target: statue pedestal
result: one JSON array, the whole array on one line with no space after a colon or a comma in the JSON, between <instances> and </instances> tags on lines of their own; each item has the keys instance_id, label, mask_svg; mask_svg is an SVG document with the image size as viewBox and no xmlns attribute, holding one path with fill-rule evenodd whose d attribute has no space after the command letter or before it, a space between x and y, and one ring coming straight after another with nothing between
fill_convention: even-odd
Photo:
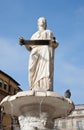
<instances>
[{"instance_id":1,"label":"statue pedestal","mask_svg":"<svg viewBox=\"0 0 84 130\"><path fill-rule=\"evenodd\" d=\"M24 92L20 92L13 96L8 96L2 100L1 105L2 107L3 105L4 111L5 113L10 114L13 116L18 116L19 121L21 130L49 130L53 129L54 123L54 119L61 117L65 117L65 116L69 115L74 108L74 106L73 102L69 99L68 100L64 98L64 97L57 93L50 91L22 91Z\"/></svg>"},{"instance_id":2,"label":"statue pedestal","mask_svg":"<svg viewBox=\"0 0 84 130\"><path fill-rule=\"evenodd\" d=\"M44 112L40 112L40 110L38 110L39 106L35 104L34 105L30 106L32 105L28 106L32 109L29 111L25 112L24 111L20 117L19 115L19 119L18 117L19 121L21 130L38 130L36 129L41 130L51 130L53 128L54 122L53 123L51 116L50 118L50 114L46 111L42 110ZM25 109L24 107L23 110L27 109L28 107L27 105ZM48 110L48 105L47 108Z\"/></svg>"}]
</instances>

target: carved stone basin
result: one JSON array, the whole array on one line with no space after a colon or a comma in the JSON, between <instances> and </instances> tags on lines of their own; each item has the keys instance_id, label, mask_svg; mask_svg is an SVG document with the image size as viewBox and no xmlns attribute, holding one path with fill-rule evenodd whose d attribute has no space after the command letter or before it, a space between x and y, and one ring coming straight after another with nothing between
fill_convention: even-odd
<instances>
[{"instance_id":1,"label":"carved stone basin","mask_svg":"<svg viewBox=\"0 0 84 130\"><path fill-rule=\"evenodd\" d=\"M33 129L49 129L53 128L53 120L56 118L60 117L64 117L71 113L71 112L74 108L74 106L73 102L69 99L64 98L63 96L57 93L50 91L22 91L24 92L20 92L13 96L8 96L2 100L1 105L4 109L4 112L12 115L13 116L18 116L18 117L20 124L21 130L25 130L29 128L30 130Z\"/></svg>"}]
</instances>

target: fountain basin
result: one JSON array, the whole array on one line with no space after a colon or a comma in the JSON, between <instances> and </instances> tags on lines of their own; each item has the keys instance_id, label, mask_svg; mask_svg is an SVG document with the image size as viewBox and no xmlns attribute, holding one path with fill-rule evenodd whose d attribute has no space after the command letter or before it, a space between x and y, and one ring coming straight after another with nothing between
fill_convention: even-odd
<instances>
[{"instance_id":1,"label":"fountain basin","mask_svg":"<svg viewBox=\"0 0 84 130\"><path fill-rule=\"evenodd\" d=\"M74 109L74 105L72 101L69 99L64 98L62 95L51 91L35 91L29 90L31 91L26 91L20 92L13 96L8 96L2 100L1 105L4 108L4 112L13 116L18 116L19 122L20 122L21 130L25 130L29 128L27 127L31 127L28 129L41 129L46 130L52 128L53 128L53 120L60 117L64 117L70 114L73 109ZM25 128L24 126L25 123Z\"/></svg>"}]
</instances>

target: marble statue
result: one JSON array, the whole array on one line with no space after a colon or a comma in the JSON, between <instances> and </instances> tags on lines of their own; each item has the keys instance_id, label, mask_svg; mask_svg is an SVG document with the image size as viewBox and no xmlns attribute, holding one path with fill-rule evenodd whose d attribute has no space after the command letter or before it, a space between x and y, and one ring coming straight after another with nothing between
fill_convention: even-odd
<instances>
[{"instance_id":1,"label":"marble statue","mask_svg":"<svg viewBox=\"0 0 84 130\"><path fill-rule=\"evenodd\" d=\"M58 43L53 34L51 30L48 30L46 29L47 25L46 19L44 17L40 17L38 20L37 24L38 26L38 31L33 34L31 38L31 40L50 40L50 44L48 45L40 45L40 43L39 41L39 45L30 45L26 44L25 45L26 41L25 39L21 37L20 39L20 43L21 45L24 44L27 49L27 50L31 51L30 55L29 64L29 81L30 89L33 90L38 90L49 91L47 90L52 91L53 89L53 78L54 62L54 51L55 49L58 45Z\"/></svg>"}]
</instances>

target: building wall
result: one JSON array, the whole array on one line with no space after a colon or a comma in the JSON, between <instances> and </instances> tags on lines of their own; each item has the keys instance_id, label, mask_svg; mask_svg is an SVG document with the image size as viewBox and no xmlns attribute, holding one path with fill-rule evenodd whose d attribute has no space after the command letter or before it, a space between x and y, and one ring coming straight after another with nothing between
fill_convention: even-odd
<instances>
[{"instance_id":1,"label":"building wall","mask_svg":"<svg viewBox=\"0 0 84 130\"><path fill-rule=\"evenodd\" d=\"M77 106L76 104L75 109L72 113L72 114L65 118L62 118L55 120L55 129L58 130L84 130L84 105L82 104L78 105Z\"/></svg>"},{"instance_id":2,"label":"building wall","mask_svg":"<svg viewBox=\"0 0 84 130\"><path fill-rule=\"evenodd\" d=\"M19 87L19 83L18 83L11 77L2 71L0 69L0 103L2 99L8 95L13 95L20 91L22 91ZM1 111L2 108L0 108L0 130L15 130L15 125L14 127L15 121L13 121L13 118L11 116L2 112ZM14 118L16 121L17 122L17 117ZM17 123L16 124L17 127Z\"/></svg>"},{"instance_id":3,"label":"building wall","mask_svg":"<svg viewBox=\"0 0 84 130\"><path fill-rule=\"evenodd\" d=\"M10 115L4 114L3 115L2 126L4 127L1 127L5 130L11 130L11 119Z\"/></svg>"},{"instance_id":4,"label":"building wall","mask_svg":"<svg viewBox=\"0 0 84 130\"><path fill-rule=\"evenodd\" d=\"M13 79L3 73L0 73L0 92L3 96L4 94L4 98L6 95L13 95L17 93L19 91L21 91L18 86L18 83L16 82L13 81L15 80L11 80Z\"/></svg>"}]
</instances>

